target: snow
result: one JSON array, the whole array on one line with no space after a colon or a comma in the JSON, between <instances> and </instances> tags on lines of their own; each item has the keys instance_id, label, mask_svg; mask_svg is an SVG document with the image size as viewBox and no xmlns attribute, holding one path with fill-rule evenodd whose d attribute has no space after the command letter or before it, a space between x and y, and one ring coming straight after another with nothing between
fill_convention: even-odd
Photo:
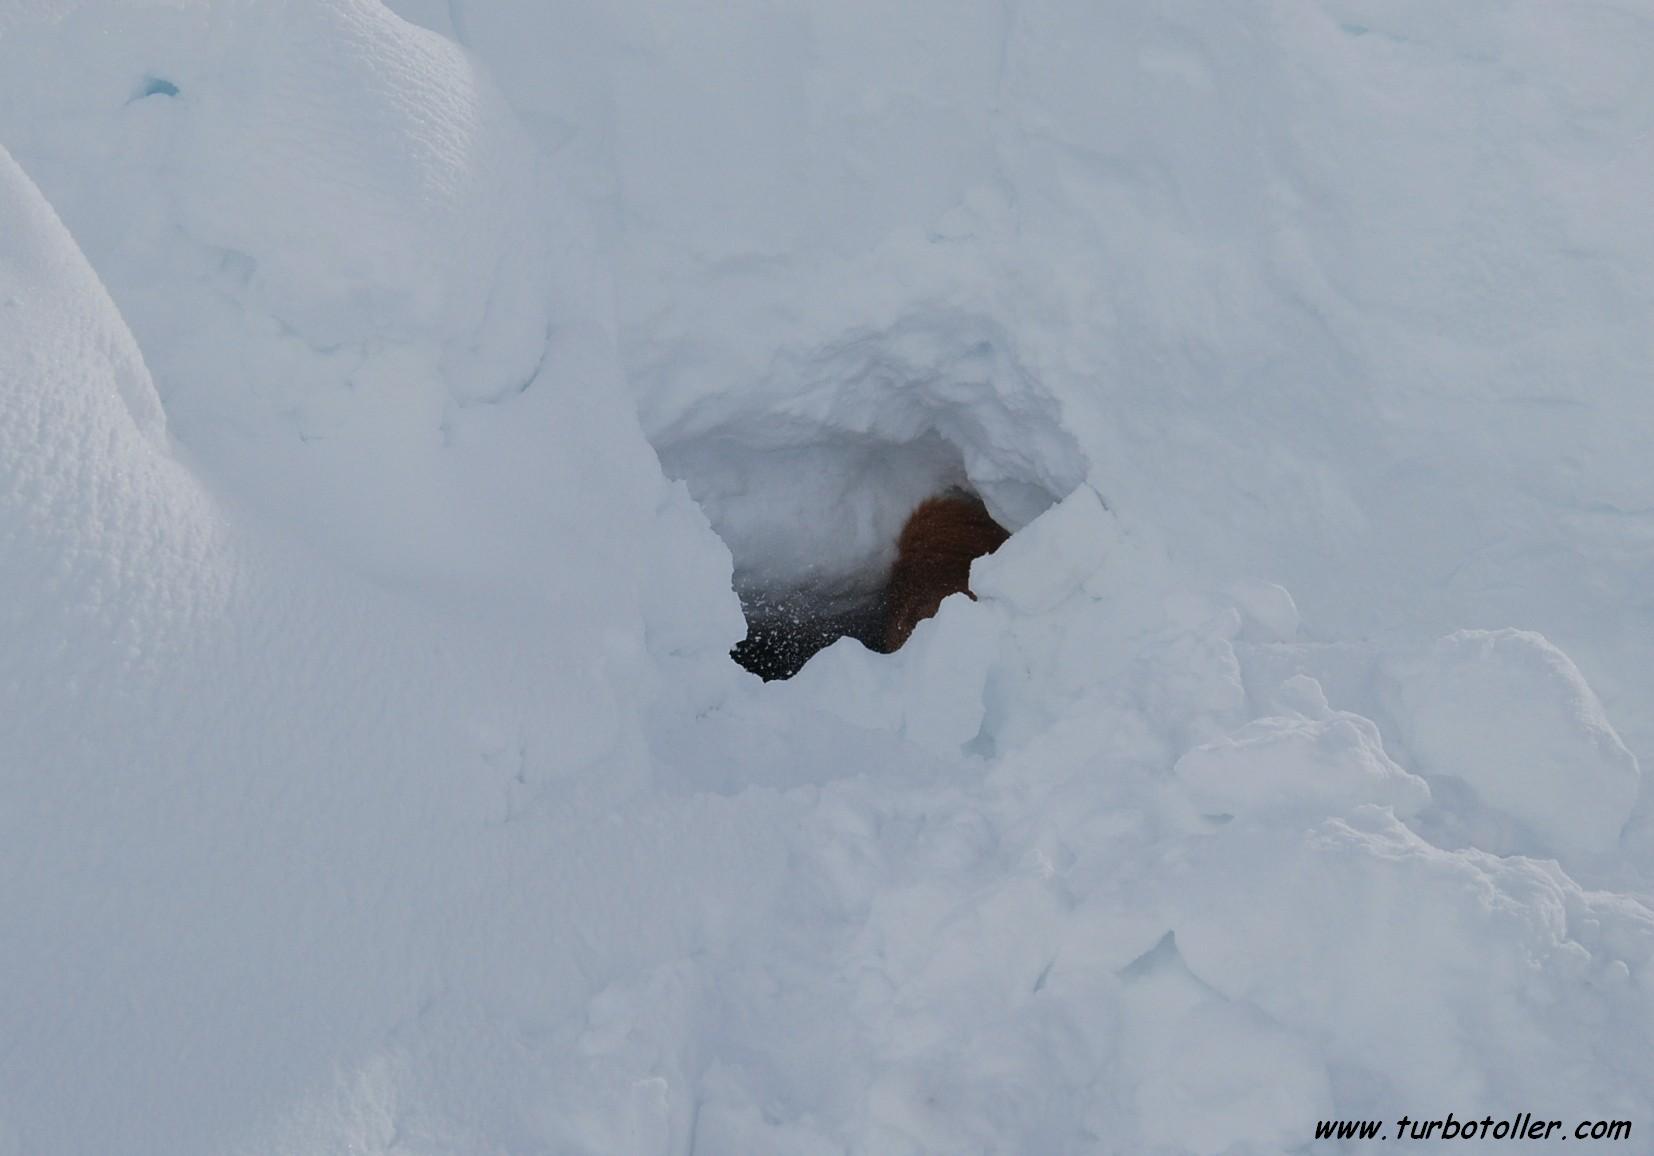
<instances>
[{"instance_id":1,"label":"snow","mask_svg":"<svg viewBox=\"0 0 1654 1156\"><path fill-rule=\"evenodd\" d=\"M1376 725L1359 714L1330 711L1318 683L1300 674L1290 689L1304 698L1307 713L1254 719L1224 738L1191 749L1178 760L1173 771L1187 788L1191 803L1205 812L1233 817L1286 808L1304 808L1317 815L1339 814L1359 804L1383 805L1404 818L1415 814L1431 800L1425 781L1401 769L1386 754Z\"/></svg>"},{"instance_id":2,"label":"snow","mask_svg":"<svg viewBox=\"0 0 1654 1156\"><path fill-rule=\"evenodd\" d=\"M1647 466L1654 22L1629 3L1096 5L1071 0L727 3L307 0L0 1L0 929L0 1153L1257 1153L1309 1151L1317 1119L1535 1115L1654 1124L1654 811L1639 768L1654 748L1654 474ZM839 640L787 681L764 685L728 660L746 593L855 598L877 586L908 509L954 484L972 486L1014 536L893 656Z\"/></svg>"},{"instance_id":3,"label":"snow","mask_svg":"<svg viewBox=\"0 0 1654 1156\"><path fill-rule=\"evenodd\" d=\"M1639 764L1609 723L1598 699L1570 659L1541 635L1518 630L1457 632L1437 642L1419 659L1395 658L1387 671L1391 684L1389 708L1402 738L1425 774L1459 779L1475 790L1486 804L1519 820L1533 832L1526 842L1576 855L1613 852L1638 795Z\"/></svg>"}]
</instances>

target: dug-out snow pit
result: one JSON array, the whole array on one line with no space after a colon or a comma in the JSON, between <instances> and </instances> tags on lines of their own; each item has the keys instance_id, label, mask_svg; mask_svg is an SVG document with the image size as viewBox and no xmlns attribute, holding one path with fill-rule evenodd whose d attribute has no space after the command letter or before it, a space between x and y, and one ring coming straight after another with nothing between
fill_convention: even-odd
<instances>
[{"instance_id":1,"label":"dug-out snow pit","mask_svg":"<svg viewBox=\"0 0 1654 1156\"><path fill-rule=\"evenodd\" d=\"M741 665L767 679L792 677L814 653L842 637L852 637L874 651L886 651L888 588L902 526L920 504L935 494L964 492L969 483L959 449L933 433L903 444L839 431L812 431L818 440L794 445L771 429L742 436L729 430L662 455L669 472L684 478L733 553L735 586L748 621L748 635L731 653Z\"/></svg>"},{"instance_id":2,"label":"dug-out snow pit","mask_svg":"<svg viewBox=\"0 0 1654 1156\"><path fill-rule=\"evenodd\" d=\"M1085 459L1059 422L1057 408L1039 385L989 342L962 330L942 340L934 330L919 344L898 333L847 341L795 370L791 384L771 382L728 391L716 412L683 413L649 431L667 475L684 481L732 553L735 583L750 631L732 653L738 663L768 679L791 677L817 650L848 636L879 652L897 647L913 621L894 629L891 590L903 528L928 499L945 498L946 549L932 580L961 591L971 558L989 552L1083 481ZM936 608L925 598L923 618Z\"/></svg>"}]
</instances>

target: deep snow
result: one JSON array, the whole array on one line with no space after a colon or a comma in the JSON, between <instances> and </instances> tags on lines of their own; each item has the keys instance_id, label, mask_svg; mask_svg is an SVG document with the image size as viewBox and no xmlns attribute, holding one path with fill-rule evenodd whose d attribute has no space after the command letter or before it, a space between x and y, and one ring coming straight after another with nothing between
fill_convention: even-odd
<instances>
[{"instance_id":1,"label":"deep snow","mask_svg":"<svg viewBox=\"0 0 1654 1156\"><path fill-rule=\"evenodd\" d=\"M1268 1153L1308 1151L1316 1118L1538 1114L1654 1126L1654 812L1637 763L1654 750L1650 317L1654 301L1654 13L1634 3L1516 2L1098 5L1075 0L689 3L372 0L11 0L0 7L0 1153ZM1017 534L894 656L837 642L788 682L762 685L726 658L744 628L735 591L857 592L875 581L912 503L963 481Z\"/></svg>"}]
</instances>

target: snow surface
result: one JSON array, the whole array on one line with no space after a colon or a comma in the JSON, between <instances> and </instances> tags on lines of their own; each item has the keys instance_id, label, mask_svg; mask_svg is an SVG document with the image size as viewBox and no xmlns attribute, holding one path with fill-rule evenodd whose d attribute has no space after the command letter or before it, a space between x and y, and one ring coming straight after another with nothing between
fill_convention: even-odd
<instances>
[{"instance_id":1,"label":"snow surface","mask_svg":"<svg viewBox=\"0 0 1654 1156\"><path fill-rule=\"evenodd\" d=\"M261 0L0 0L0 1153L1307 1153L1317 1118L1537 1115L1654 1122L1654 807L1638 768L1654 749L1654 404L1647 392L1654 296L1654 13L1632 2L1186 3L559 0ZM862 591L875 583L908 508L952 483L971 484L1016 535L894 656L839 641L788 682L763 685L730 662L742 590Z\"/></svg>"}]
</instances>

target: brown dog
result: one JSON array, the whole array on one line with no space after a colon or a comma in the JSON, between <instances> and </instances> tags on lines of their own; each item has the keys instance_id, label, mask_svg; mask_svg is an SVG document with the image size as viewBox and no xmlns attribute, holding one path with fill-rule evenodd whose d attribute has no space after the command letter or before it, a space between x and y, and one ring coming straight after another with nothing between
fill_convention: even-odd
<instances>
[{"instance_id":1,"label":"brown dog","mask_svg":"<svg viewBox=\"0 0 1654 1156\"><path fill-rule=\"evenodd\" d=\"M889 579L884 649L889 653L901 648L919 622L935 614L944 598L960 592L975 599L968 588L970 565L975 558L992 553L1009 538L1009 533L992 519L982 501L973 495L951 494L926 499L912 512L899 537L898 555Z\"/></svg>"}]
</instances>

